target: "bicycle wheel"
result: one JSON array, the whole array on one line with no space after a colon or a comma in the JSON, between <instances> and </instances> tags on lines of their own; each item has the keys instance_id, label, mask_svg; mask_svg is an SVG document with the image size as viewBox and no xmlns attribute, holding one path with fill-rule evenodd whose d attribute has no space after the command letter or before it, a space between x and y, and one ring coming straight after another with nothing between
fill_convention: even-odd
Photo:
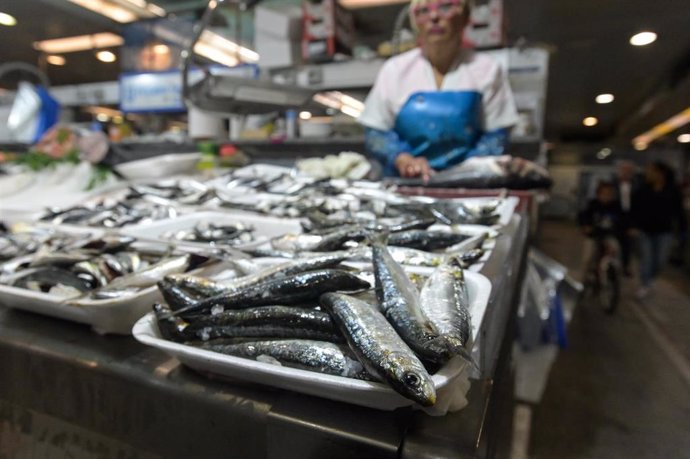
<instances>
[{"instance_id":1,"label":"bicycle wheel","mask_svg":"<svg viewBox=\"0 0 690 459\"><path fill-rule=\"evenodd\" d=\"M606 313L611 314L616 310L620 297L620 279L618 271L613 264L609 264L604 274L605 279L602 279L601 285L599 287L599 301L603 309Z\"/></svg>"}]
</instances>

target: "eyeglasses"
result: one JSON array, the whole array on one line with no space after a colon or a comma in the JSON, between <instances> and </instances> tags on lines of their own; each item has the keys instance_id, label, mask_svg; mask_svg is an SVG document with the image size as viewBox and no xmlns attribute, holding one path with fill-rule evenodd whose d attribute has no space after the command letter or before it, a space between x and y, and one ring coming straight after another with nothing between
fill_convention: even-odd
<instances>
[{"instance_id":1,"label":"eyeglasses","mask_svg":"<svg viewBox=\"0 0 690 459\"><path fill-rule=\"evenodd\" d=\"M431 16L432 11L436 13L438 16L446 18L457 12L461 11L464 7L464 2L460 0L443 0L419 5L413 7L412 12L416 20L423 21L427 21Z\"/></svg>"}]
</instances>

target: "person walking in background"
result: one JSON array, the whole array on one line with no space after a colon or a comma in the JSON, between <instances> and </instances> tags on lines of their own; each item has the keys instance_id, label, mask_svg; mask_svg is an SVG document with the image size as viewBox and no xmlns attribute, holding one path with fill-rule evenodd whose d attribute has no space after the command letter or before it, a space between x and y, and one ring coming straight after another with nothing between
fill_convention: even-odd
<instances>
[{"instance_id":1,"label":"person walking in background","mask_svg":"<svg viewBox=\"0 0 690 459\"><path fill-rule=\"evenodd\" d=\"M662 162L657 161L648 165L645 171L645 178L644 182L633 196L632 201L632 217L633 225L639 235L640 257L640 286L637 292L638 300L647 297L652 282L659 274L666 262L673 242L673 233L674 229L685 231L685 218L683 210L681 192L675 183L673 173L670 167Z\"/></svg>"},{"instance_id":2,"label":"person walking in background","mask_svg":"<svg viewBox=\"0 0 690 459\"><path fill-rule=\"evenodd\" d=\"M633 162L627 161L622 161L617 164L617 171L613 182L617 192L618 198L622 212L621 225L621 230L618 235L618 240L621 252L621 260L623 272L627 278L631 276L630 264L632 249L632 239L630 235L632 200L634 194L639 186L639 179L636 175L636 168Z\"/></svg>"}]
</instances>

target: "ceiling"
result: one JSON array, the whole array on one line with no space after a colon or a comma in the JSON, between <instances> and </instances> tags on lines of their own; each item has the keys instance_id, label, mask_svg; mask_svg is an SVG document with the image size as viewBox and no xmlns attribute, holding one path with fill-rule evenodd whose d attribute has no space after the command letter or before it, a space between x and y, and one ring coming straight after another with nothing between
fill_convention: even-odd
<instances>
[{"instance_id":1,"label":"ceiling","mask_svg":"<svg viewBox=\"0 0 690 459\"><path fill-rule=\"evenodd\" d=\"M505 0L508 40L512 45L522 39L529 45L545 45L552 51L546 121L546 138L555 142L609 142L629 145L632 138L690 105L690 32L687 0L664 0L663 8L646 0ZM3 2L0 9L18 18L18 25L10 28L0 26L0 43L12 45L0 47L0 62L21 61L37 64L40 55L31 46L37 40L75 35L119 30L116 23L62 0L12 0ZM118 65L99 62L91 52L67 54L68 63L65 67L43 66L53 85L115 80L119 73ZM357 12L356 21L362 33L387 37L399 7L393 6ZM656 31L659 36L658 41L646 47L633 47L627 42L632 34L645 29ZM162 0L157 3L169 10L187 11L196 10L205 3L201 0ZM599 105L594 102L596 94L613 93L617 99L611 104ZM596 116L600 121L596 127L585 128L581 121L587 116ZM0 82L0 86L12 86L12 80L19 77L7 75Z\"/></svg>"}]
</instances>

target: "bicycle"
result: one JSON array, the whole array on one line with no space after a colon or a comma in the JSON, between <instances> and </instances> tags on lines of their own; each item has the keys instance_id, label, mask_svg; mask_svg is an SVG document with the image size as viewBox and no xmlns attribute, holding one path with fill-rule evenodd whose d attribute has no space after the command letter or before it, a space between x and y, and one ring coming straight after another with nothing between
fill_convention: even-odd
<instances>
[{"instance_id":1,"label":"bicycle","mask_svg":"<svg viewBox=\"0 0 690 459\"><path fill-rule=\"evenodd\" d=\"M618 305L620 299L621 277L621 268L619 260L619 255L620 251L617 240L609 236L607 237L599 237L595 239L596 248L593 258L589 263L589 267L584 282L583 298L591 297L595 299L599 305L606 313L610 314L614 313Z\"/></svg>"}]
</instances>

